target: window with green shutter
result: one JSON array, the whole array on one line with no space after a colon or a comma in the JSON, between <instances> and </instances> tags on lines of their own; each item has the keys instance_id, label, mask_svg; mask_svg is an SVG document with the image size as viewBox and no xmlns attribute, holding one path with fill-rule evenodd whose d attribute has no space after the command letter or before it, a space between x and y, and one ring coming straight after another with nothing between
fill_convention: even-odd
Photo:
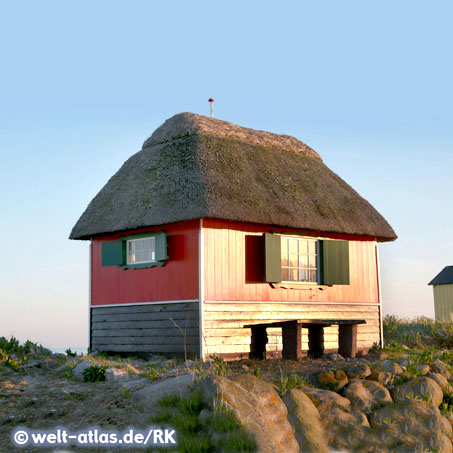
<instances>
[{"instance_id":1,"label":"window with green shutter","mask_svg":"<svg viewBox=\"0 0 453 453\"><path fill-rule=\"evenodd\" d=\"M108 241L102 243L102 265L106 266L119 265L122 269L135 268L147 268L157 266L163 266L168 257L167 252L167 234L162 231L157 233L145 233L122 237L117 241Z\"/></svg>"},{"instance_id":2,"label":"window with green shutter","mask_svg":"<svg viewBox=\"0 0 453 453\"><path fill-rule=\"evenodd\" d=\"M271 283L303 283L325 285L349 285L349 242L340 240L322 240L310 237L289 236L265 233L265 281Z\"/></svg>"}]
</instances>

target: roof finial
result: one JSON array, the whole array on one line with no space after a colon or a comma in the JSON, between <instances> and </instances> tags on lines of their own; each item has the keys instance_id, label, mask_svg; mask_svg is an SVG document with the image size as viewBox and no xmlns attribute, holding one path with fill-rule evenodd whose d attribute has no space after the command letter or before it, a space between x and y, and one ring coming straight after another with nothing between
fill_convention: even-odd
<instances>
[{"instance_id":1,"label":"roof finial","mask_svg":"<svg viewBox=\"0 0 453 453\"><path fill-rule=\"evenodd\" d=\"M214 110L213 103L214 105L214 100L215 99L211 98L207 101L210 103L210 118L214 118Z\"/></svg>"}]
</instances>

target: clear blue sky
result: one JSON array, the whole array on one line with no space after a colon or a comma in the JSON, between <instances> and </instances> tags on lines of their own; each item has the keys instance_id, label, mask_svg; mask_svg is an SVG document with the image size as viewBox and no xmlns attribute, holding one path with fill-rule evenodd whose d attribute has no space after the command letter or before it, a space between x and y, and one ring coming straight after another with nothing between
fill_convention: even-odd
<instances>
[{"instance_id":1,"label":"clear blue sky","mask_svg":"<svg viewBox=\"0 0 453 453\"><path fill-rule=\"evenodd\" d=\"M419 1L227 2L121 2L112 0L91 2L31 1L3 2L0 7L0 101L1 203L0 230L3 240L0 267L0 334L38 341L50 347L87 347L88 323L88 242L67 240L71 228L95 194L130 155L139 150L145 138L167 118L184 110L208 115L208 97L216 98L216 117L249 127L294 135L317 150L327 164L375 206L393 226L400 239L380 246L384 312L406 316L433 315L433 297L427 282L446 265L453 264L453 237L452 26L453 7L450 1L423 2Z\"/></svg>"}]
</instances>

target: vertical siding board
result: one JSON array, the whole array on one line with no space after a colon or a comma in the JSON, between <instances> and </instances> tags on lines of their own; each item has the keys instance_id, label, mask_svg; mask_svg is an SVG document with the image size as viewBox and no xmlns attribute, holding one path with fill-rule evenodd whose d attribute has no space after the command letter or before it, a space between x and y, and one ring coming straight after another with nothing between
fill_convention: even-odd
<instances>
[{"instance_id":1,"label":"vertical siding board","mask_svg":"<svg viewBox=\"0 0 453 453\"><path fill-rule=\"evenodd\" d=\"M318 302L341 302L362 303L377 302L377 294L376 281L377 275L374 262L374 240L352 240L347 236L338 237L342 239L350 239L350 272L351 278L350 285L336 285L329 287L322 291L292 290L271 287L268 283L251 283L245 281L245 235L255 235L262 236L268 229L255 225L211 220L205 224L209 237L205 251L207 264L214 261L213 272L208 274L207 283L207 300L243 301ZM228 257L221 257L226 253Z\"/></svg>"},{"instance_id":2,"label":"vertical siding board","mask_svg":"<svg viewBox=\"0 0 453 453\"><path fill-rule=\"evenodd\" d=\"M102 266L101 245L103 241L118 240L121 235L128 235L127 231L98 237L93 240L92 277L93 281L92 298L92 305L102 305L124 303L147 302L163 300L181 300L198 299L198 280L196 276L196 270L198 266L198 221L187 221L153 228L134 230L135 233L160 230L164 229L169 235L169 239L175 241L172 249L169 248L169 259L163 267L156 267L144 269L131 269L123 270L118 266Z\"/></svg>"}]
</instances>

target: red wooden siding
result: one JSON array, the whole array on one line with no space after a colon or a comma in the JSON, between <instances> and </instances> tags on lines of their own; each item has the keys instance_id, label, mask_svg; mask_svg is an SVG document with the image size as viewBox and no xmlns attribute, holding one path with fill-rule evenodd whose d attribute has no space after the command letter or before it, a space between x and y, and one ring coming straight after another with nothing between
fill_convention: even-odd
<instances>
[{"instance_id":1,"label":"red wooden siding","mask_svg":"<svg viewBox=\"0 0 453 453\"><path fill-rule=\"evenodd\" d=\"M205 301L240 301L327 302L379 303L376 262L376 243L374 238L334 234L328 234L327 237L333 239L344 239L350 241L350 285L335 285L324 290L308 290L273 288L267 283L263 283L264 255L262 237L262 233L273 231L285 232L296 230L285 228L267 227L259 225L204 219L203 224L204 231L205 281Z\"/></svg>"},{"instance_id":2,"label":"red wooden siding","mask_svg":"<svg viewBox=\"0 0 453 453\"><path fill-rule=\"evenodd\" d=\"M187 300L198 299L198 245L199 219L194 221L180 222L153 228L146 228L96 237L92 242L92 288L91 300L92 305L119 304L158 301ZM131 269L123 270L118 266L102 266L101 242L111 240L117 240L122 236L144 232L156 232L163 230L167 233L167 250L169 258L163 267L157 267L141 269Z\"/></svg>"}]
</instances>

